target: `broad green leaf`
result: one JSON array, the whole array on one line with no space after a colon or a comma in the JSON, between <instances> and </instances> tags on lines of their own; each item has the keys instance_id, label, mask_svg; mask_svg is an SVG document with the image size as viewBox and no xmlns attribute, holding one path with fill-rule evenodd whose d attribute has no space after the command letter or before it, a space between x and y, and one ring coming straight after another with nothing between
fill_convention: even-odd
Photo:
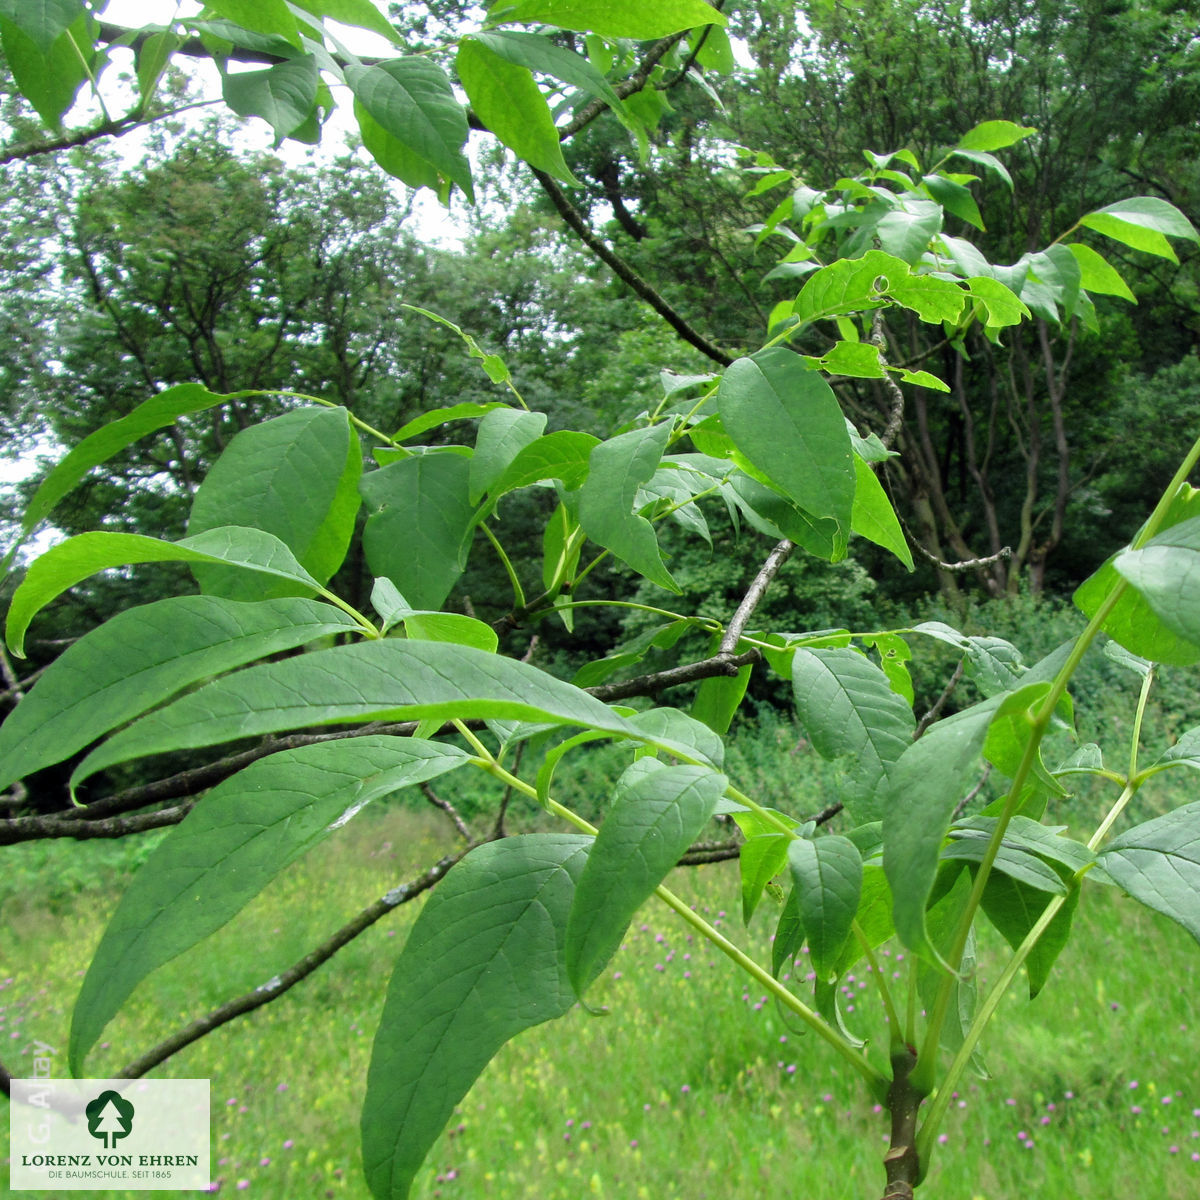
<instances>
[{"instance_id":1,"label":"broad green leaf","mask_svg":"<svg viewBox=\"0 0 1200 1200\"><path fill-rule=\"evenodd\" d=\"M291 134L307 120L316 103L320 76L315 59L310 56L299 56L264 69L222 74L222 92L228 106L241 117L257 116L268 122L274 131L278 142Z\"/></svg>"},{"instance_id":2,"label":"broad green leaf","mask_svg":"<svg viewBox=\"0 0 1200 1200\"><path fill-rule=\"evenodd\" d=\"M1031 280L1035 274L1037 279L1049 289L1055 303L1061 305L1066 315L1070 316L1075 310L1079 297L1081 282L1081 268L1076 258L1066 246L1054 245L1041 252L1028 256Z\"/></svg>"},{"instance_id":3,"label":"broad green leaf","mask_svg":"<svg viewBox=\"0 0 1200 1200\"><path fill-rule=\"evenodd\" d=\"M133 723L97 748L75 771L74 783L117 762L173 750L213 745L237 738L301 727L374 720L479 718L575 724L642 741L691 758L699 757L693 738L681 743L674 735L694 728L720 747L720 740L705 727L677 712L666 733L659 733L660 708L627 720L594 697L527 664L470 647L448 643L389 638L342 646L251 667L214 681Z\"/></svg>"},{"instance_id":4,"label":"broad green leaf","mask_svg":"<svg viewBox=\"0 0 1200 1200\"><path fill-rule=\"evenodd\" d=\"M619 435L594 447L589 455L589 472L580 489L579 520L588 537L610 551L652 582L674 592L680 591L662 560L654 528L649 521L632 511L638 488L653 478L671 433L670 423L663 423Z\"/></svg>"},{"instance_id":5,"label":"broad green leaf","mask_svg":"<svg viewBox=\"0 0 1200 1200\"><path fill-rule=\"evenodd\" d=\"M1105 258L1092 248L1081 243L1071 243L1066 248L1075 258L1079 266L1081 286L1088 292L1118 296L1136 304L1136 298L1117 270L1109 264Z\"/></svg>"},{"instance_id":6,"label":"broad green leaf","mask_svg":"<svg viewBox=\"0 0 1200 1200\"><path fill-rule=\"evenodd\" d=\"M990 723L983 751L984 757L1010 778L1016 775L1034 731L1034 710L1039 707L1052 686L1046 680L1023 686L1012 692L1002 696ZM1063 796L1067 794L1060 784L1048 773L1038 748L1032 765L1030 778L1038 781L1056 795Z\"/></svg>"},{"instance_id":7,"label":"broad green leaf","mask_svg":"<svg viewBox=\"0 0 1200 1200\"><path fill-rule=\"evenodd\" d=\"M996 279L984 276L973 276L966 281L970 293L983 307L986 312L985 326L995 328L1016 325L1031 315L1029 308L1015 292Z\"/></svg>"},{"instance_id":8,"label":"broad green leaf","mask_svg":"<svg viewBox=\"0 0 1200 1200\"><path fill-rule=\"evenodd\" d=\"M1155 773L1176 766L1184 766L1194 769L1200 769L1200 728L1192 728L1180 735L1176 743L1168 748L1146 769L1147 773ZM3 734L3 728L0 728L0 739ZM0 782L0 787L5 785Z\"/></svg>"},{"instance_id":9,"label":"broad green leaf","mask_svg":"<svg viewBox=\"0 0 1200 1200\"><path fill-rule=\"evenodd\" d=\"M991 265L983 254L969 241L951 236L943 233L933 245L938 254L948 256L956 269L956 273L965 278L974 277L989 277L992 270Z\"/></svg>"},{"instance_id":10,"label":"broad green leaf","mask_svg":"<svg viewBox=\"0 0 1200 1200\"><path fill-rule=\"evenodd\" d=\"M926 928L925 911L936 877L942 843L959 800L967 789L970 776L977 768L992 704L987 702L937 723L907 748L890 770L882 805L884 841L883 865L893 896L896 933L908 948L928 959L936 955Z\"/></svg>"},{"instance_id":11,"label":"broad green leaf","mask_svg":"<svg viewBox=\"0 0 1200 1200\"><path fill-rule=\"evenodd\" d=\"M739 473L730 477L727 493L749 524L759 532L776 540L786 537L810 553L827 561L838 561L845 556L847 539L832 518L816 518L773 489L753 477Z\"/></svg>"},{"instance_id":12,"label":"broad green leaf","mask_svg":"<svg viewBox=\"0 0 1200 1200\"><path fill-rule=\"evenodd\" d=\"M961 137L956 146L956 150L963 150L989 152L1010 146L1036 133L1036 128L1021 126L1007 120L990 120L977 125Z\"/></svg>"},{"instance_id":13,"label":"broad green leaf","mask_svg":"<svg viewBox=\"0 0 1200 1200\"><path fill-rule=\"evenodd\" d=\"M682 711L671 707L656 707L632 715L627 720L627 728L636 736L641 736L678 754L680 749L684 749L687 755L719 770L723 766L725 749L723 739L705 724Z\"/></svg>"},{"instance_id":14,"label":"broad green leaf","mask_svg":"<svg viewBox=\"0 0 1200 1200\"><path fill-rule=\"evenodd\" d=\"M856 485L853 503L851 522L851 530L890 551L905 564L909 571L915 570L912 555L893 507L880 482L868 464L855 454Z\"/></svg>"},{"instance_id":15,"label":"broad green leaf","mask_svg":"<svg viewBox=\"0 0 1200 1200\"><path fill-rule=\"evenodd\" d=\"M135 534L95 532L78 535L51 548L32 563L12 599L7 619L6 634L10 650L23 657L24 634L32 618L55 597L94 573L115 567L152 562L224 563L292 582L294 594L320 591L320 585L298 564L289 549L275 536L253 528L231 527L212 530L174 543Z\"/></svg>"},{"instance_id":16,"label":"broad green leaf","mask_svg":"<svg viewBox=\"0 0 1200 1200\"><path fill-rule=\"evenodd\" d=\"M547 75L602 100L620 114L624 111L622 101L605 76L586 58L542 35L513 31L495 30L472 34L473 38L501 57L536 73Z\"/></svg>"},{"instance_id":17,"label":"broad green leaf","mask_svg":"<svg viewBox=\"0 0 1200 1200\"><path fill-rule=\"evenodd\" d=\"M188 530L192 536L223 526L246 526L273 534L289 548L303 568L324 585L343 562L353 533L360 502L358 483L362 470L362 451L343 408L308 407L248 427L233 438L194 494ZM266 599L286 592L287 586L233 569L202 567L193 569L203 591L233 599Z\"/></svg>"},{"instance_id":18,"label":"broad green leaf","mask_svg":"<svg viewBox=\"0 0 1200 1200\"><path fill-rule=\"evenodd\" d=\"M363 107L384 131L399 141L443 176L460 186L469 199L473 196L471 169L462 149L467 139L468 128L465 110L455 97L449 78L436 63L425 57L409 56L372 65L350 64L345 69L345 81Z\"/></svg>"},{"instance_id":19,"label":"broad green leaf","mask_svg":"<svg viewBox=\"0 0 1200 1200\"><path fill-rule=\"evenodd\" d=\"M1113 561L1113 568L1135 588L1161 622L1175 635L1194 646L1200 646L1200 517L1192 517L1167 529L1148 541L1141 549L1121 551ZM1144 653L1137 648L1117 639L1136 653Z\"/></svg>"},{"instance_id":20,"label":"broad green leaf","mask_svg":"<svg viewBox=\"0 0 1200 1200\"><path fill-rule=\"evenodd\" d=\"M756 910L766 885L774 878L788 868L788 846L793 839L781 833L766 833L750 837L740 846L739 857L743 921L748 926Z\"/></svg>"},{"instance_id":21,"label":"broad green leaf","mask_svg":"<svg viewBox=\"0 0 1200 1200\"><path fill-rule=\"evenodd\" d=\"M799 952L804 940L804 932L796 890L794 886L788 891L772 942L772 975L778 979L784 967L791 963Z\"/></svg>"},{"instance_id":22,"label":"broad green leaf","mask_svg":"<svg viewBox=\"0 0 1200 1200\"><path fill-rule=\"evenodd\" d=\"M931 239L939 233L942 227L943 213L941 206L936 202L915 198L905 198L900 206L889 211L875 224L874 232L884 252L895 256L910 265L918 262L927 249Z\"/></svg>"},{"instance_id":23,"label":"broad green leaf","mask_svg":"<svg viewBox=\"0 0 1200 1200\"><path fill-rule=\"evenodd\" d=\"M231 397L210 392L200 384L190 383L169 388L139 405L128 415L104 426L86 438L60 461L39 486L25 511L18 546L40 524L62 498L75 488L91 469L149 433L169 425L182 416L222 404ZM4 560L7 565L15 552L15 547Z\"/></svg>"},{"instance_id":24,"label":"broad green leaf","mask_svg":"<svg viewBox=\"0 0 1200 1200\"><path fill-rule=\"evenodd\" d=\"M971 890L970 873L948 863L949 870L939 879L934 900L926 917L934 954L944 957L950 954ZM970 929L959 970L953 979L951 1004L940 1032L939 1045L951 1054L959 1049L974 1016L976 1003L976 965L975 930ZM943 970L927 961L917 964L917 991L925 1009L931 1010L945 978ZM973 1055L972 1063L978 1073L986 1078L987 1072Z\"/></svg>"},{"instance_id":25,"label":"broad green leaf","mask_svg":"<svg viewBox=\"0 0 1200 1200\"><path fill-rule=\"evenodd\" d=\"M504 19L528 24L544 24L585 33L594 33L606 38L645 40L663 38L681 31L707 25L726 25L726 16L702 0L657 0L652 6L636 0L520 0L504 11Z\"/></svg>"},{"instance_id":26,"label":"broad green leaf","mask_svg":"<svg viewBox=\"0 0 1200 1200\"><path fill-rule=\"evenodd\" d=\"M715 811L716 803L728 784L726 777L705 767L687 765L661 766L649 771L636 763L617 784L613 802L601 826L578 884L567 924L565 959L568 976L580 996L617 949L633 916L693 842Z\"/></svg>"},{"instance_id":27,"label":"broad green leaf","mask_svg":"<svg viewBox=\"0 0 1200 1200\"><path fill-rule=\"evenodd\" d=\"M690 711L694 718L701 721L716 733L723 736L727 733L733 718L745 695L753 666L748 664L738 669L735 676L716 676L703 680L698 689Z\"/></svg>"},{"instance_id":28,"label":"broad green leaf","mask_svg":"<svg viewBox=\"0 0 1200 1200\"><path fill-rule=\"evenodd\" d=\"M476 511L468 500L470 460L452 454L430 454L401 460L363 476L360 486L369 513L363 535L363 549L372 574L389 577L415 609L439 610L466 567Z\"/></svg>"},{"instance_id":29,"label":"broad green leaf","mask_svg":"<svg viewBox=\"0 0 1200 1200\"><path fill-rule=\"evenodd\" d=\"M906 369L901 369L900 376L901 382L910 383L914 385L948 393L952 390L945 382L928 372L922 370L914 371Z\"/></svg>"},{"instance_id":30,"label":"broad green leaf","mask_svg":"<svg viewBox=\"0 0 1200 1200\"><path fill-rule=\"evenodd\" d=\"M211 12L228 19L238 25L259 33L279 36L298 48L301 44L299 25L285 0L208 0L207 7Z\"/></svg>"},{"instance_id":31,"label":"broad green leaf","mask_svg":"<svg viewBox=\"0 0 1200 1200\"><path fill-rule=\"evenodd\" d=\"M575 1004L575 991L565 973L564 950L568 912L592 839L578 835L542 833L511 837L476 848L449 871L420 913L392 974L375 1040L362 1115L363 1163L371 1193L380 1200L404 1200L423 1160L458 1103L493 1056L508 1040L530 1027L563 1015Z\"/></svg>"},{"instance_id":32,"label":"broad green leaf","mask_svg":"<svg viewBox=\"0 0 1200 1200\"><path fill-rule=\"evenodd\" d=\"M1011 175L1002 162L989 152L960 148L956 148L949 153L987 167L998 175L1012 191L1013 183Z\"/></svg>"},{"instance_id":33,"label":"broad green leaf","mask_svg":"<svg viewBox=\"0 0 1200 1200\"><path fill-rule=\"evenodd\" d=\"M849 648L812 649L797 647L792 662L792 679L798 715L815 749L826 759L849 757L841 798L857 823L877 820L883 815L888 781L911 744L915 721L910 706L891 689L883 672L862 654Z\"/></svg>"},{"instance_id":34,"label":"broad green leaf","mask_svg":"<svg viewBox=\"0 0 1200 1200\"><path fill-rule=\"evenodd\" d=\"M973 194L963 185L938 174L924 176L922 182L934 200L947 211L983 231L985 226Z\"/></svg>"},{"instance_id":35,"label":"broad green leaf","mask_svg":"<svg viewBox=\"0 0 1200 1200\"><path fill-rule=\"evenodd\" d=\"M407 635L412 639L453 643L473 647L492 653L498 650L498 635L492 627L472 617L455 613L429 612L413 612L404 617L403 621Z\"/></svg>"},{"instance_id":36,"label":"broad green leaf","mask_svg":"<svg viewBox=\"0 0 1200 1200\"><path fill-rule=\"evenodd\" d=\"M1095 854L1085 845L1070 838L1062 836L1067 826L1048 826L1018 814L1012 818L1005 833L1005 842L1014 847L1020 848L1060 864L1074 874L1095 862ZM967 830L989 838L996 825L996 817L973 816L957 821L951 833Z\"/></svg>"},{"instance_id":37,"label":"broad green leaf","mask_svg":"<svg viewBox=\"0 0 1200 1200\"><path fill-rule=\"evenodd\" d=\"M378 122L357 98L353 105L353 111L364 146L378 164L385 172L414 189L427 188L435 192L444 203L448 200L448 183L435 167L413 150L410 146L393 135Z\"/></svg>"},{"instance_id":38,"label":"broad green leaf","mask_svg":"<svg viewBox=\"0 0 1200 1200\"><path fill-rule=\"evenodd\" d=\"M1178 262L1177 257L1167 240L1168 236L1200 242L1200 236L1188 218L1173 205L1157 197L1141 196L1117 202L1085 215L1078 223L1133 248Z\"/></svg>"},{"instance_id":39,"label":"broad green leaf","mask_svg":"<svg viewBox=\"0 0 1200 1200\"><path fill-rule=\"evenodd\" d=\"M181 596L125 610L73 643L53 662L0 728L0 789L44 767L65 760L102 735L150 709L184 688L255 660L334 634L359 630L356 621L333 606L305 599L284 599L248 604L207 596Z\"/></svg>"},{"instance_id":40,"label":"broad green leaf","mask_svg":"<svg viewBox=\"0 0 1200 1200\"><path fill-rule=\"evenodd\" d=\"M818 360L823 369L832 374L839 374L857 378L885 378L885 372L881 363L879 348L872 343L839 341L833 348Z\"/></svg>"},{"instance_id":41,"label":"broad green leaf","mask_svg":"<svg viewBox=\"0 0 1200 1200\"><path fill-rule=\"evenodd\" d=\"M396 44L402 44L403 40L371 0L293 0L299 7L316 16L331 19L337 22L369 30L382 36Z\"/></svg>"},{"instance_id":42,"label":"broad green leaf","mask_svg":"<svg viewBox=\"0 0 1200 1200\"><path fill-rule=\"evenodd\" d=\"M912 632L929 636L957 648L966 656L968 677L976 682L985 696L990 697L1009 692L1018 687L1023 669L1020 651L1006 640L992 637L968 636L942 622L932 621L918 624L912 627Z\"/></svg>"},{"instance_id":43,"label":"broad green leaf","mask_svg":"<svg viewBox=\"0 0 1200 1200\"><path fill-rule=\"evenodd\" d=\"M0 0L0 16L10 21L21 30L43 55L48 54L56 41L85 11L82 0Z\"/></svg>"},{"instance_id":44,"label":"broad green leaf","mask_svg":"<svg viewBox=\"0 0 1200 1200\"><path fill-rule=\"evenodd\" d=\"M187 817L159 844L135 876L108 925L88 969L73 1013L69 1054L75 1072L107 1024L143 979L230 921L281 872L370 803L404 787L435 778L468 762L470 755L454 746L399 737L369 736L306 746L264 757L210 790Z\"/></svg>"},{"instance_id":45,"label":"broad green leaf","mask_svg":"<svg viewBox=\"0 0 1200 1200\"><path fill-rule=\"evenodd\" d=\"M1045 892L1026 886L1006 874L994 873L989 876L982 899L983 911L998 931L1014 950L1020 946L1051 900ZM1080 889L1077 883L1069 886L1066 902L1059 909L1027 957L1025 964L1031 999L1037 996L1046 983L1054 963L1069 939L1072 920L1079 901Z\"/></svg>"},{"instance_id":46,"label":"broad green leaf","mask_svg":"<svg viewBox=\"0 0 1200 1200\"><path fill-rule=\"evenodd\" d=\"M486 128L521 159L537 169L574 186L580 186L564 160L558 132L546 100L529 69L500 56L487 44L471 37L461 39L455 62L457 72L473 109Z\"/></svg>"},{"instance_id":47,"label":"broad green leaf","mask_svg":"<svg viewBox=\"0 0 1200 1200\"><path fill-rule=\"evenodd\" d=\"M622 642L617 650L600 659L585 664L573 675L572 682L577 687L592 687L609 678L619 670L638 664L651 649L666 649L674 646L679 639L695 627L691 619L681 618L648 629L626 642Z\"/></svg>"},{"instance_id":48,"label":"broad green leaf","mask_svg":"<svg viewBox=\"0 0 1200 1200\"><path fill-rule=\"evenodd\" d=\"M469 479L470 483L469 502L475 505L506 472L521 452L542 435L547 419L544 413L519 411L505 407L493 410L484 416L479 425L476 439L475 452L470 461Z\"/></svg>"},{"instance_id":49,"label":"broad green leaf","mask_svg":"<svg viewBox=\"0 0 1200 1200\"><path fill-rule=\"evenodd\" d=\"M903 260L878 250L870 250L859 259L841 259L813 273L796 298L794 311L797 318L803 322L877 308L884 304L875 282L882 276L889 284L911 275L910 267Z\"/></svg>"},{"instance_id":50,"label":"broad green leaf","mask_svg":"<svg viewBox=\"0 0 1200 1200\"><path fill-rule=\"evenodd\" d=\"M879 656L880 665L892 690L902 697L911 708L915 699L911 676L907 665L912 659L911 649L901 636L895 633L883 632L875 635L863 636L861 640L864 646L875 648Z\"/></svg>"},{"instance_id":51,"label":"broad green leaf","mask_svg":"<svg viewBox=\"0 0 1200 1200\"><path fill-rule=\"evenodd\" d=\"M147 102L153 94L172 55L182 43L183 39L180 35L172 31L161 31L148 34L135 49L135 61L139 90L143 103Z\"/></svg>"},{"instance_id":52,"label":"broad green leaf","mask_svg":"<svg viewBox=\"0 0 1200 1200\"><path fill-rule=\"evenodd\" d=\"M396 442L404 442L430 430L454 421L481 417L495 410L508 407L501 402L478 403L472 402L464 402L455 405L439 408L423 413L407 422L397 431L392 440Z\"/></svg>"},{"instance_id":53,"label":"broad green leaf","mask_svg":"<svg viewBox=\"0 0 1200 1200\"><path fill-rule=\"evenodd\" d=\"M1001 843L993 864L995 869L1026 885L1050 894L1065 895L1068 890L1058 875L1038 857L1022 849ZM987 838L981 835L973 835L953 839L942 849L942 858L948 860L962 860L978 863L986 856Z\"/></svg>"},{"instance_id":54,"label":"broad green leaf","mask_svg":"<svg viewBox=\"0 0 1200 1200\"><path fill-rule=\"evenodd\" d=\"M1177 922L1200 941L1200 802L1188 804L1130 829L1115 839L1100 851L1099 863L1115 883L1141 903Z\"/></svg>"},{"instance_id":55,"label":"broad green leaf","mask_svg":"<svg viewBox=\"0 0 1200 1200\"><path fill-rule=\"evenodd\" d=\"M788 861L813 969L819 979L827 981L833 978L834 968L849 936L859 903L863 871L861 856L854 844L844 837L833 835L811 839L805 838L791 839L788 848Z\"/></svg>"},{"instance_id":56,"label":"broad green leaf","mask_svg":"<svg viewBox=\"0 0 1200 1200\"><path fill-rule=\"evenodd\" d=\"M590 453L601 441L592 435L575 431L556 431L539 438L521 450L492 487L493 494L498 495L544 480L559 479L569 491L577 488L587 476Z\"/></svg>"},{"instance_id":57,"label":"broad green leaf","mask_svg":"<svg viewBox=\"0 0 1200 1200\"><path fill-rule=\"evenodd\" d=\"M855 486L853 456L843 414L831 388L818 372L808 370L800 356L780 346L735 361L725 372L716 398L724 428L742 454L791 500L815 517L828 517L837 522L843 546L850 529Z\"/></svg>"},{"instance_id":58,"label":"broad green leaf","mask_svg":"<svg viewBox=\"0 0 1200 1200\"><path fill-rule=\"evenodd\" d=\"M930 275L914 275L907 277L899 277L888 284L887 293L895 302L905 308L916 312L922 321L936 324L944 321L957 322L967 299L961 288L953 282Z\"/></svg>"},{"instance_id":59,"label":"broad green leaf","mask_svg":"<svg viewBox=\"0 0 1200 1200\"><path fill-rule=\"evenodd\" d=\"M44 53L24 30L0 14L0 45L17 89L34 108L48 128L55 131L62 130L62 117L73 105L80 88L87 78L94 54L90 19L83 15L59 34Z\"/></svg>"},{"instance_id":60,"label":"broad green leaf","mask_svg":"<svg viewBox=\"0 0 1200 1200\"><path fill-rule=\"evenodd\" d=\"M877 861L873 863L864 861L861 892L856 919L863 938L873 950L893 937L895 932L891 916L892 907L891 894L884 871ZM857 935L846 940L842 953L834 967L834 975L839 978L848 972L865 954L863 945Z\"/></svg>"}]
</instances>

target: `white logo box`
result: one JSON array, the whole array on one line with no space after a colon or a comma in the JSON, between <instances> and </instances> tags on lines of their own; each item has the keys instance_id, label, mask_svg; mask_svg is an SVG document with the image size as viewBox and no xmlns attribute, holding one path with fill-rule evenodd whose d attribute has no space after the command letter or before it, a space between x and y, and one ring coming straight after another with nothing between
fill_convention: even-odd
<instances>
[{"instance_id":1,"label":"white logo box","mask_svg":"<svg viewBox=\"0 0 1200 1200\"><path fill-rule=\"evenodd\" d=\"M77 1190L207 1190L210 1182L210 1089L208 1080L100 1079L12 1079L10 1114L10 1186L13 1191L28 1190L56 1193Z\"/></svg>"}]
</instances>

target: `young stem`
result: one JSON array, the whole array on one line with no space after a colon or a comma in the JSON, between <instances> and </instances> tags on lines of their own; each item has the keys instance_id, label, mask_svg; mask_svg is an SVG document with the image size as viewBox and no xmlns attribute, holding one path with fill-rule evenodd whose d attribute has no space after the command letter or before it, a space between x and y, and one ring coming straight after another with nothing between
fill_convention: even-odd
<instances>
[{"instance_id":1,"label":"young stem","mask_svg":"<svg viewBox=\"0 0 1200 1200\"><path fill-rule=\"evenodd\" d=\"M889 1036L892 1052L904 1044L904 1034L892 998L877 957L869 940L856 919L851 924L852 933L860 943L877 986L889 1026Z\"/></svg>"},{"instance_id":2,"label":"young stem","mask_svg":"<svg viewBox=\"0 0 1200 1200\"><path fill-rule=\"evenodd\" d=\"M495 535L484 520L480 526L499 557L512 587L514 598L514 609L519 610L526 608L526 597L512 562Z\"/></svg>"}]
</instances>

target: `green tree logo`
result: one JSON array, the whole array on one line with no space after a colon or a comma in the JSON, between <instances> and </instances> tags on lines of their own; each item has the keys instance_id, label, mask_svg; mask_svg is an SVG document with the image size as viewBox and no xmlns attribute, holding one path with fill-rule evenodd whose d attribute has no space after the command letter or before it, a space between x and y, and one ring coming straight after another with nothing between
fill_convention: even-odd
<instances>
[{"instance_id":1,"label":"green tree logo","mask_svg":"<svg viewBox=\"0 0 1200 1200\"><path fill-rule=\"evenodd\" d=\"M111 1088L102 1093L86 1105L85 1111L89 1132L92 1136L103 1141L106 1149L113 1149L116 1141L129 1135L132 1128L134 1113L134 1105Z\"/></svg>"}]
</instances>

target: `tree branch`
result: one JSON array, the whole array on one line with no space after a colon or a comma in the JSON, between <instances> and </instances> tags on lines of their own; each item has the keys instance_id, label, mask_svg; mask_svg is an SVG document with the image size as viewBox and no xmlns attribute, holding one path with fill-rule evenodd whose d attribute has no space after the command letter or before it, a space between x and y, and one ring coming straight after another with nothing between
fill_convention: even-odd
<instances>
[{"instance_id":1,"label":"tree branch","mask_svg":"<svg viewBox=\"0 0 1200 1200\"><path fill-rule=\"evenodd\" d=\"M718 654L733 654L750 618L765 594L768 587L795 547L789 539L783 539L773 549L758 572L730 621L720 643Z\"/></svg>"},{"instance_id":2,"label":"tree branch","mask_svg":"<svg viewBox=\"0 0 1200 1200\"><path fill-rule=\"evenodd\" d=\"M637 295L644 300L687 342L709 358L723 366L729 366L733 361L732 356L706 338L696 330L639 274L613 251L591 228L554 179L543 171L531 166L530 169L562 219L592 253L603 262Z\"/></svg>"},{"instance_id":3,"label":"tree branch","mask_svg":"<svg viewBox=\"0 0 1200 1200\"><path fill-rule=\"evenodd\" d=\"M467 848L443 858L417 878L390 891L368 906L323 943L283 972L253 990L223 1004L172 1035L115 1073L116 1078L139 1078L181 1049L199 1040L223 1025L277 999L326 962L338 951L391 911L432 887L467 853Z\"/></svg>"}]
</instances>

